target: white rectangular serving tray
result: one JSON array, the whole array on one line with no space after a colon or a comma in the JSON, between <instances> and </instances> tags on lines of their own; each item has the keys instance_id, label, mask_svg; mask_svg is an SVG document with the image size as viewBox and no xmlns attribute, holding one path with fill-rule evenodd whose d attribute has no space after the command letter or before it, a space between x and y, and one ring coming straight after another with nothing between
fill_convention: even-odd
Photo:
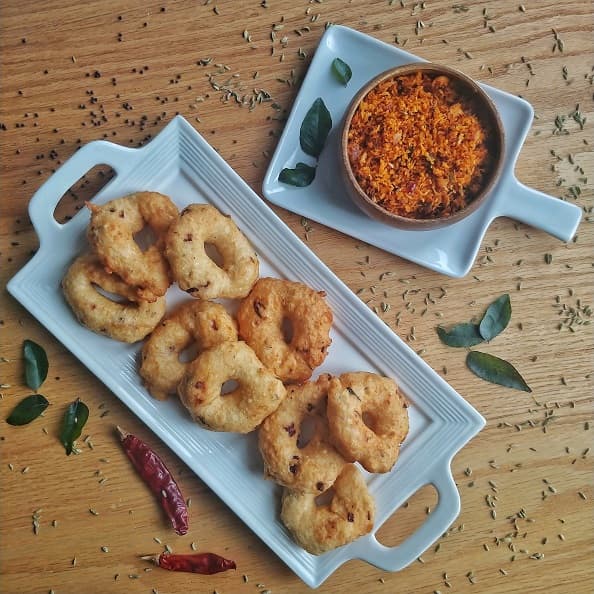
<instances>
[{"instance_id":1,"label":"white rectangular serving tray","mask_svg":"<svg viewBox=\"0 0 594 594\"><path fill-rule=\"evenodd\" d=\"M444 533L459 513L460 499L450 468L451 457L485 426L483 417L476 411L355 296L264 203L185 119L178 115L152 142L137 150L102 141L91 142L80 149L37 191L30 202L29 214L40 241L39 251L8 283L8 291L45 326L186 463L309 587L317 587L343 563L356 558L393 572L407 566ZM78 323L62 296L59 283L72 260L87 247L85 232L90 216L85 208L66 224L60 224L52 217L57 203L66 190L87 171L100 164L110 165L117 174L92 201L99 204L135 191L150 190L170 195L180 209L193 202L208 202L232 217L260 254L261 276L272 276L303 282L326 293L335 317L328 360L316 371L337 374L354 370L368 370L395 378L410 403L411 428L396 466L389 474L365 476L378 508L373 532L353 543L316 558L296 545L278 517L279 487L263 479L263 469L254 432L247 436L210 432L196 425L176 399L163 402L153 399L143 387L136 369L140 344L127 345L93 333ZM397 547L385 547L376 540L375 532L413 493L426 484L435 485L440 501L421 527ZM187 296L174 286L167 294L169 308Z\"/></svg>"}]
</instances>

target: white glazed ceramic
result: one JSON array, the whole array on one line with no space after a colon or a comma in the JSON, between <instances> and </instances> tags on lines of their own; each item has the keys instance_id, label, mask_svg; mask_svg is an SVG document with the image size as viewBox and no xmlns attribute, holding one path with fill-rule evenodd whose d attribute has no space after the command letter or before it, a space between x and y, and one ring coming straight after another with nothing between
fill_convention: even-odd
<instances>
[{"instance_id":1,"label":"white glazed ceramic","mask_svg":"<svg viewBox=\"0 0 594 594\"><path fill-rule=\"evenodd\" d=\"M520 183L514 175L514 166L533 119L533 108L524 100L486 85L480 84L498 108L505 132L505 158L502 175L484 204L468 217L447 228L431 230L400 230L367 216L350 200L340 175L340 137L341 122L349 104L361 87L382 72L399 65L425 60L344 26L331 26L322 38L301 87L264 179L263 194L273 203L433 270L455 277L463 277L471 269L483 237L490 223L497 217L506 216L539 228L564 241L569 241L574 235L581 218L581 211L578 207L530 188ZM292 168L299 161L314 165L314 160L302 152L299 145L299 130L304 117L316 97L322 97L332 116L333 127L321 156L313 184L304 188L297 188L278 182L278 176L284 167ZM346 87L334 79L330 70L333 59L339 57L350 65L354 75Z\"/></svg>"},{"instance_id":2,"label":"white glazed ceramic","mask_svg":"<svg viewBox=\"0 0 594 594\"><path fill-rule=\"evenodd\" d=\"M9 292L36 317L186 463L306 584L315 588L342 564L356 557L390 572L404 568L445 532L459 513L460 498L450 470L451 457L484 427L484 418L401 340L314 255L184 119L178 115L152 142L140 149L125 148L105 141L91 142L77 152L34 194L28 209L39 238L41 248L8 285ZM409 400L411 428L394 471L383 475L365 475L378 507L373 533L347 546L315 558L296 545L278 518L280 488L265 480L255 434L247 436L209 432L195 424L177 400L157 401L142 386L137 370L140 343L130 346L93 333L78 323L61 294L60 281L72 260L87 247L85 232L90 216L85 208L70 221L61 225L51 216L60 197L80 177L99 163L114 167L116 175L92 201L99 203L139 190L151 190L169 194L180 208L195 202L208 202L232 216L257 250L261 263L261 275L303 281L318 290L324 289L335 316L328 359L317 371L338 374L352 370L369 370L393 377ZM382 546L373 534L413 493L426 484L433 484L439 493L439 502L421 527L397 547ZM169 307L188 296L173 286L166 295ZM200 533L199 518L190 513L190 532Z\"/></svg>"}]
</instances>

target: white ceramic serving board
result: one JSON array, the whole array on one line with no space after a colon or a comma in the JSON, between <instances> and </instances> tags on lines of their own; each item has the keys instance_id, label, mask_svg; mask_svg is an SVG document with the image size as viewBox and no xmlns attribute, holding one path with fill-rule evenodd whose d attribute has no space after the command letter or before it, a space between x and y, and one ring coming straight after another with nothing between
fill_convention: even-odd
<instances>
[{"instance_id":1,"label":"white ceramic serving board","mask_svg":"<svg viewBox=\"0 0 594 594\"><path fill-rule=\"evenodd\" d=\"M140 149L126 148L100 140L81 147L38 191L31 200L29 214L41 241L38 252L8 284L8 291L36 317L186 463L306 584L315 588L342 564L357 557L391 572L404 568L445 532L459 513L460 498L450 470L451 457L483 427L484 419L353 294L270 209L181 116L176 117L152 142ZM329 355L318 371L338 374L353 370L369 370L395 378L409 402L411 427L396 468L384 475L365 475L378 507L373 533L351 544L316 558L296 545L278 518L280 488L265 480L255 434L247 436L210 432L196 425L175 397L165 402L154 400L142 386L137 370L140 344L127 345L93 333L78 323L62 296L59 283L73 259L87 247L85 232L90 216L85 208L70 221L60 225L52 215L61 196L78 179L97 164L108 164L117 174L92 201L99 204L138 190L158 191L171 196L180 209L193 202L209 202L232 217L258 251L262 275L298 280L325 292L335 317ZM381 545L374 536L378 528L417 490L428 483L435 485L440 500L423 525L402 544L392 548ZM167 294L168 307L189 297L173 286Z\"/></svg>"},{"instance_id":2,"label":"white ceramic serving board","mask_svg":"<svg viewBox=\"0 0 594 594\"><path fill-rule=\"evenodd\" d=\"M342 26L331 26L323 36L303 82L262 184L264 196L275 204L431 269L455 277L463 277L471 269L483 237L490 223L497 217L506 216L539 228L565 241L569 241L575 233L581 217L581 210L576 206L527 187L519 182L513 174L516 160L532 123L534 109L524 100L486 85L481 85L495 103L505 129L505 158L502 175L485 203L472 214L451 226L433 230L399 230L367 216L349 199L339 172L339 132L347 107L360 88L377 75L395 66L425 60L359 32ZM286 167L291 168L299 161L314 165L314 159L302 152L299 143L299 130L305 115L317 97L323 99L332 116L333 126L321 156L314 181L310 186L300 188L287 185L277 181L281 170ZM353 73L352 78L346 87L337 81L331 73L331 64L335 57L349 63Z\"/></svg>"}]
</instances>

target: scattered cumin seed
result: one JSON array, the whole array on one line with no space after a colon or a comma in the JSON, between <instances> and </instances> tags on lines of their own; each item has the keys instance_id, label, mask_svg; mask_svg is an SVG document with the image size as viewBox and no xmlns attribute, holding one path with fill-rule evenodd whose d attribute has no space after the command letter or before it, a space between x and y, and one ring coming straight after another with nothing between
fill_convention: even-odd
<instances>
[{"instance_id":1,"label":"scattered cumin seed","mask_svg":"<svg viewBox=\"0 0 594 594\"><path fill-rule=\"evenodd\" d=\"M106 546L101 546L101 551L105 553L108 553L109 552L109 548Z\"/></svg>"}]
</instances>

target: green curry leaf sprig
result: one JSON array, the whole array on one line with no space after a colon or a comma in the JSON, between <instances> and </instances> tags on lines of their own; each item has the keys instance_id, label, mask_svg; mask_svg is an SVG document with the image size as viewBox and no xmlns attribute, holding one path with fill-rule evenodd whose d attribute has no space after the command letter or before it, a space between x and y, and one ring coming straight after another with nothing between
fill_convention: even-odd
<instances>
[{"instance_id":1,"label":"green curry leaf sprig","mask_svg":"<svg viewBox=\"0 0 594 594\"><path fill-rule=\"evenodd\" d=\"M345 62L339 58L336 58L332 61L331 68L332 73L337 80L345 86L347 86L352 76L352 71L349 65Z\"/></svg>"},{"instance_id":2,"label":"green curry leaf sprig","mask_svg":"<svg viewBox=\"0 0 594 594\"><path fill-rule=\"evenodd\" d=\"M25 382L28 387L36 392L41 386L47 377L49 366L47 355L43 347L33 341L27 339L23 341L22 349L24 364L24 370ZM28 424L40 416L45 410L49 404L48 400L41 394L36 393L22 399L13 409L6 419L7 423L14 426L20 426Z\"/></svg>"},{"instance_id":3,"label":"green curry leaf sprig","mask_svg":"<svg viewBox=\"0 0 594 594\"><path fill-rule=\"evenodd\" d=\"M326 142L327 137L332 127L332 118L322 98L318 97L309 109L304 118L300 128L300 146L304 153L313 157L318 160ZM299 187L304 187L310 185L315 177L317 164L314 166L299 162L294 169L284 168L280 173L278 178L280 182Z\"/></svg>"},{"instance_id":4,"label":"green curry leaf sprig","mask_svg":"<svg viewBox=\"0 0 594 594\"><path fill-rule=\"evenodd\" d=\"M82 430L88 419L89 415L89 408L78 398L70 404L64 414L60 434L60 440L65 449L68 456L74 451L74 441L80 437Z\"/></svg>"},{"instance_id":5,"label":"green curry leaf sprig","mask_svg":"<svg viewBox=\"0 0 594 594\"><path fill-rule=\"evenodd\" d=\"M43 384L48 374L49 364L46 352L40 345L27 339L23 343L23 355L25 370L25 381L28 387L36 391ZM80 436L89 416L89 408L78 398L69 405L64 414L59 436L68 456L75 450L74 442ZM50 403L43 395L36 393L22 399L12 410L6 420L8 424L15 426L27 425L43 414Z\"/></svg>"},{"instance_id":6,"label":"green curry leaf sprig","mask_svg":"<svg viewBox=\"0 0 594 594\"><path fill-rule=\"evenodd\" d=\"M25 380L28 387L35 391L37 391L47 377L49 366L47 355L43 347L33 341L26 339L23 343L23 354L25 366Z\"/></svg>"},{"instance_id":7,"label":"green curry leaf sprig","mask_svg":"<svg viewBox=\"0 0 594 594\"><path fill-rule=\"evenodd\" d=\"M489 305L479 323L466 322L458 324L448 329L439 326L435 329L441 341L448 346L468 348L491 340L497 336L508 326L512 311L510 299L508 294L503 294ZM509 362L489 354L471 350L466 357L466 365L477 376L492 383L528 392L532 391L519 372Z\"/></svg>"}]
</instances>

